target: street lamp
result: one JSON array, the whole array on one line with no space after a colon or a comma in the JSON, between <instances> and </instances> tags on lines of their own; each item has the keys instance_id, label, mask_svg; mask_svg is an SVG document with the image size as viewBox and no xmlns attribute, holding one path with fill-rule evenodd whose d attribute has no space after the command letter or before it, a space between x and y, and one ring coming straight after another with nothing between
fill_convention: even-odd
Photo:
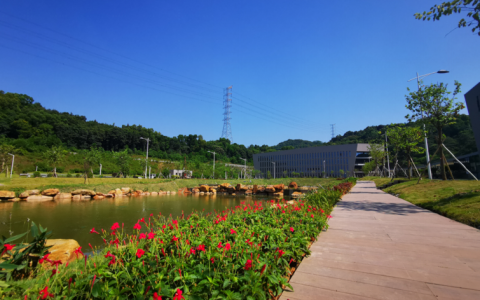
<instances>
[{"instance_id":1,"label":"street lamp","mask_svg":"<svg viewBox=\"0 0 480 300\"><path fill-rule=\"evenodd\" d=\"M149 143L150 139L149 138L145 138L141 137L139 138L147 141L146 161L145 174L145 179L147 179L147 173L148 157L148 153Z\"/></svg>"},{"instance_id":2,"label":"street lamp","mask_svg":"<svg viewBox=\"0 0 480 300\"><path fill-rule=\"evenodd\" d=\"M273 164L274 168L274 173L273 171L274 175L274 180L275 178L275 164L277 163L274 162L270 162Z\"/></svg>"},{"instance_id":3,"label":"street lamp","mask_svg":"<svg viewBox=\"0 0 480 300\"><path fill-rule=\"evenodd\" d=\"M326 177L325 168L325 160L323 160L323 171L324 179Z\"/></svg>"},{"instance_id":4,"label":"street lamp","mask_svg":"<svg viewBox=\"0 0 480 300\"><path fill-rule=\"evenodd\" d=\"M101 176L102 172L101 174L102 170L102 164L100 164L99 176L100 175Z\"/></svg>"},{"instance_id":5,"label":"street lamp","mask_svg":"<svg viewBox=\"0 0 480 300\"><path fill-rule=\"evenodd\" d=\"M11 169L10 178L12 178L13 171L14 159L15 155L8 153L8 154L12 156L12 160Z\"/></svg>"},{"instance_id":6,"label":"street lamp","mask_svg":"<svg viewBox=\"0 0 480 300\"><path fill-rule=\"evenodd\" d=\"M213 154L213 179L215 179L214 175L215 173L215 154L216 154L215 152L207 151L208 152Z\"/></svg>"},{"instance_id":7,"label":"street lamp","mask_svg":"<svg viewBox=\"0 0 480 300\"><path fill-rule=\"evenodd\" d=\"M428 143L425 124L423 124L424 130L424 137L426 153L427 166L429 179L431 180L432 178L431 166L429 162L430 162L430 158L429 154ZM422 75L419 76L418 72L416 73L417 75L416 77L409 80L406 82L409 82L415 79L417 80L417 86L419 91L420 89L420 79L422 79L430 75L437 74L442 74L449 73L449 71L445 70L439 70L439 71L426 74ZM424 118L424 114L422 109L421 114L422 112L422 119Z\"/></svg>"},{"instance_id":8,"label":"street lamp","mask_svg":"<svg viewBox=\"0 0 480 300\"><path fill-rule=\"evenodd\" d=\"M247 171L246 166L246 160L248 159L239 158L243 160L244 160L245 165L244 170L244 179L246 179L246 169Z\"/></svg>"}]
</instances>

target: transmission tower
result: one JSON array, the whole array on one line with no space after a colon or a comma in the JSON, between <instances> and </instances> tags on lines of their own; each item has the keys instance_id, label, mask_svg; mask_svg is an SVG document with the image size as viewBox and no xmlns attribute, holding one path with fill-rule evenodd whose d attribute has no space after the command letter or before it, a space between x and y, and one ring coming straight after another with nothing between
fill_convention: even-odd
<instances>
[{"instance_id":1,"label":"transmission tower","mask_svg":"<svg viewBox=\"0 0 480 300\"><path fill-rule=\"evenodd\" d=\"M330 124L332 133L332 140L335 136L335 124Z\"/></svg>"},{"instance_id":2,"label":"transmission tower","mask_svg":"<svg viewBox=\"0 0 480 300\"><path fill-rule=\"evenodd\" d=\"M227 139L233 144L233 140L231 126L230 122L231 118L230 115L231 111L232 97L232 85L224 90L224 102L223 100L224 108L224 117L223 121L224 121L222 134L222 138L226 138Z\"/></svg>"}]
</instances>

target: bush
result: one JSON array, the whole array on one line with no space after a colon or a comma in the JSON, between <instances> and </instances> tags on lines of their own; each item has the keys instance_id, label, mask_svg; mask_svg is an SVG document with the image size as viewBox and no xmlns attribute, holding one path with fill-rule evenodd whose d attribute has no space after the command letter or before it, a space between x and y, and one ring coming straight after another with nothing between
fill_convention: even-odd
<instances>
[{"instance_id":1,"label":"bush","mask_svg":"<svg viewBox=\"0 0 480 300\"><path fill-rule=\"evenodd\" d=\"M75 174L76 179L77 178L80 178L81 176L81 175L77 173L78 174Z\"/></svg>"},{"instance_id":2,"label":"bush","mask_svg":"<svg viewBox=\"0 0 480 300\"><path fill-rule=\"evenodd\" d=\"M48 177L53 177L53 174L52 173L48 173L47 176Z\"/></svg>"},{"instance_id":3,"label":"bush","mask_svg":"<svg viewBox=\"0 0 480 300\"><path fill-rule=\"evenodd\" d=\"M69 178L73 177L71 173L69 173L65 176L68 178Z\"/></svg>"},{"instance_id":4,"label":"bush","mask_svg":"<svg viewBox=\"0 0 480 300\"><path fill-rule=\"evenodd\" d=\"M34 172L33 173L33 177L36 178L40 177L41 176L40 172L36 171Z\"/></svg>"},{"instance_id":5,"label":"bush","mask_svg":"<svg viewBox=\"0 0 480 300\"><path fill-rule=\"evenodd\" d=\"M188 216L175 219L158 216L139 220L130 235L115 222L110 231L102 231L102 235L96 238L105 238L105 248L97 249L85 260L78 260L68 266L60 265L54 275L51 270L43 272L37 277L6 292L6 296L19 299L27 295L32 299L38 297L40 290L46 289L60 299L74 294L76 299L105 298L122 294L123 299L151 299L154 293L170 299L181 292L187 298L210 299L214 298L231 299L271 299L281 294L284 287L292 288L288 283L291 268L297 267L304 256L309 254L309 245L326 225L329 217L320 206L300 200L296 205L286 205L284 200L276 203L272 200L264 206L259 202L244 204L215 215L194 212ZM337 191L324 192L327 198L339 196ZM327 203L335 203L336 199L327 199Z\"/></svg>"}]
</instances>

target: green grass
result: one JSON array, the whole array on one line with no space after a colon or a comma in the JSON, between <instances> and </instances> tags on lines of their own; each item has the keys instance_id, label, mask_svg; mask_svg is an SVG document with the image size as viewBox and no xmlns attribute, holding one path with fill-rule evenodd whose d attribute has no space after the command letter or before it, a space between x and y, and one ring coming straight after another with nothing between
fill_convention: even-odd
<instances>
[{"instance_id":1,"label":"green grass","mask_svg":"<svg viewBox=\"0 0 480 300\"><path fill-rule=\"evenodd\" d=\"M88 184L84 184L84 178L20 178L16 177L12 179L4 178L0 178L0 182L4 186L0 186L0 190L10 190L19 193L26 190L35 189L43 190L49 188L57 188L62 192L70 192L75 189L92 189L98 192L104 193L117 188L128 187L145 191L174 191L186 187L190 188L198 186L202 184L219 184L227 182L233 185L240 183L245 184L269 185L282 184L288 185L291 181L295 181L299 186L328 185L336 184L340 182L335 179L309 178L292 178L270 179L253 179L250 183L250 179L230 180L222 180L182 179L153 179L149 180L145 179L125 178L90 178Z\"/></svg>"},{"instance_id":2,"label":"green grass","mask_svg":"<svg viewBox=\"0 0 480 300\"><path fill-rule=\"evenodd\" d=\"M416 179L394 185L384 190L386 192L395 194L399 194L399 197L416 205L440 214L457 221L475 227L480 228L480 182L471 180L454 180L444 181L423 179L418 185ZM388 179L375 177L366 177L361 180L372 180L379 186L385 184Z\"/></svg>"}]
</instances>

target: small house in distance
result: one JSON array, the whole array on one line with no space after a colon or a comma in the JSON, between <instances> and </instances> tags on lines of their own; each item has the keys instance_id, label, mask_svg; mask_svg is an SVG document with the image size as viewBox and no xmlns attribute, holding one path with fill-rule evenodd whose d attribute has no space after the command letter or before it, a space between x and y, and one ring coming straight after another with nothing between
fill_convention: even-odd
<instances>
[{"instance_id":1,"label":"small house in distance","mask_svg":"<svg viewBox=\"0 0 480 300\"><path fill-rule=\"evenodd\" d=\"M189 170L180 170L172 169L174 170L170 170L170 177L174 176L178 176L180 178L188 178L192 178L192 174L193 172ZM184 173L185 173L185 177L184 177Z\"/></svg>"}]
</instances>

